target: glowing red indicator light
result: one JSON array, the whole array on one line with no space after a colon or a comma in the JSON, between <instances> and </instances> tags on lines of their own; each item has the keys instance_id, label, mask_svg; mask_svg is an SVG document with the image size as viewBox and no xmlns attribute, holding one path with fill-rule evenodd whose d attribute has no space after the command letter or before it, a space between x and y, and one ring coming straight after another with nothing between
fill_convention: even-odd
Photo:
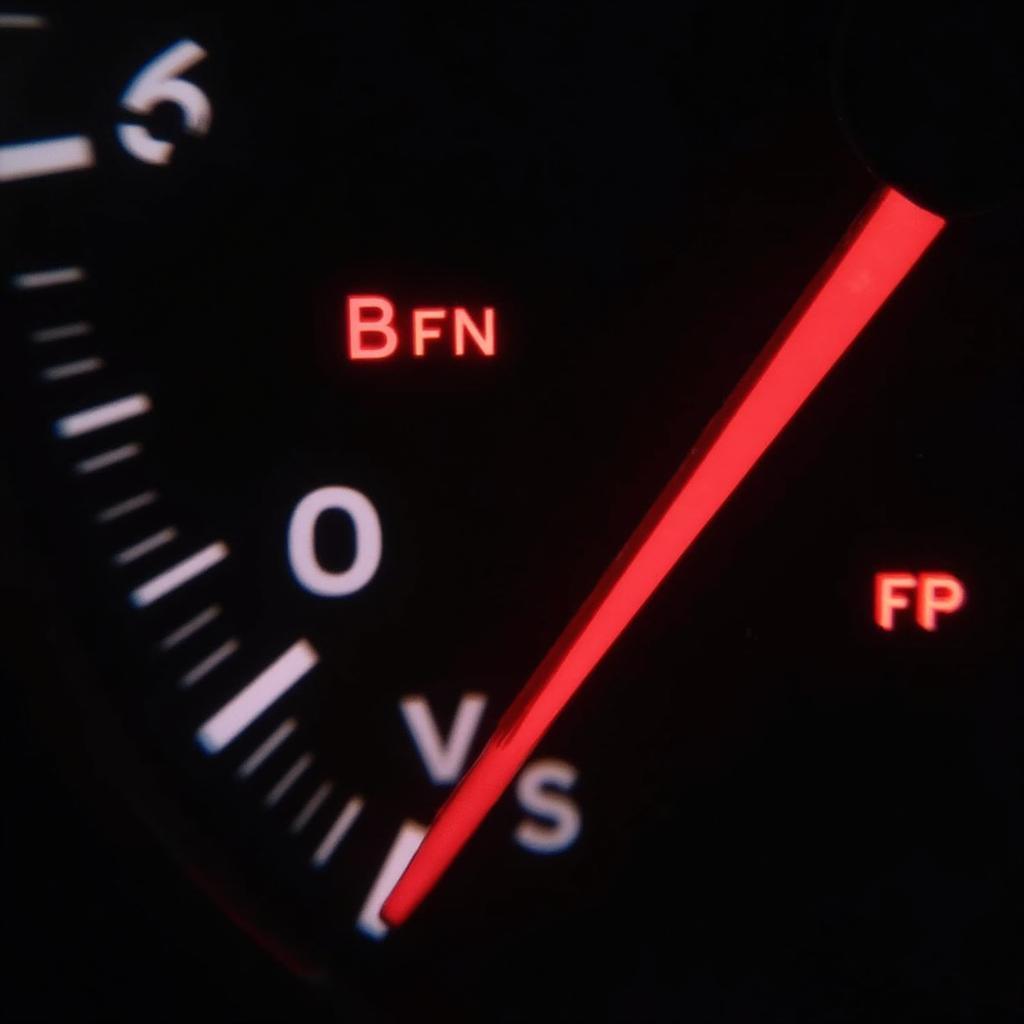
<instances>
[{"instance_id":1,"label":"glowing red indicator light","mask_svg":"<svg viewBox=\"0 0 1024 1024\"><path fill-rule=\"evenodd\" d=\"M427 356L430 348L449 349L454 357L463 358L472 353L493 358L497 349L497 329L494 307L484 307L476 320L465 307L412 308L410 316L411 355L419 359ZM389 359L399 353L401 342L394 303L386 297L375 295L353 295L346 298L347 353L352 361Z\"/></svg>"},{"instance_id":2,"label":"glowing red indicator light","mask_svg":"<svg viewBox=\"0 0 1024 1024\"><path fill-rule=\"evenodd\" d=\"M966 598L966 589L959 579L949 574L937 572L926 572L919 575L919 598L917 603L916 620L923 630L934 631L937 627L939 613L949 615L962 607Z\"/></svg>"},{"instance_id":3,"label":"glowing red indicator light","mask_svg":"<svg viewBox=\"0 0 1024 1024\"><path fill-rule=\"evenodd\" d=\"M875 577L875 621L884 630L891 631L894 627L896 611L909 608L911 603L909 592L914 591L917 585L917 578L913 573L878 573Z\"/></svg>"},{"instance_id":4,"label":"glowing red indicator light","mask_svg":"<svg viewBox=\"0 0 1024 1024\"><path fill-rule=\"evenodd\" d=\"M392 926L403 923L435 885L518 772L555 719L647 600L765 451L938 235L945 222L891 189L884 189L873 201L764 350L754 372L745 377L699 441L500 722L483 752L438 814L418 850L382 908L381 916Z\"/></svg>"},{"instance_id":5,"label":"glowing red indicator light","mask_svg":"<svg viewBox=\"0 0 1024 1024\"><path fill-rule=\"evenodd\" d=\"M414 309L412 313L412 324L413 352L414 356L424 356L426 352L426 342L442 338L442 331L438 324L446 318L446 309Z\"/></svg>"},{"instance_id":6,"label":"glowing red indicator light","mask_svg":"<svg viewBox=\"0 0 1024 1024\"><path fill-rule=\"evenodd\" d=\"M348 353L351 360L386 359L394 355L398 347L398 336L393 324L395 313L394 305L383 296L365 295L361 296L349 296L347 302Z\"/></svg>"},{"instance_id":7,"label":"glowing red indicator light","mask_svg":"<svg viewBox=\"0 0 1024 1024\"><path fill-rule=\"evenodd\" d=\"M903 572L882 572L875 575L875 588L874 615L876 624L885 631L892 631L896 626L897 612L910 608L913 596L914 618L919 627L927 631L937 630L940 615L949 615L959 610L966 601L966 589L961 581L951 574L940 572L924 572L916 574Z\"/></svg>"}]
</instances>

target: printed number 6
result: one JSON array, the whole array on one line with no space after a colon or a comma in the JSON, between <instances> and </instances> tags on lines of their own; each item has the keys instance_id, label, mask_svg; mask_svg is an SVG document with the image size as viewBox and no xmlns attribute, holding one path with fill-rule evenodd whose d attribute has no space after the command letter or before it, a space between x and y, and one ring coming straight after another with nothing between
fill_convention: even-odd
<instances>
[{"instance_id":1,"label":"printed number 6","mask_svg":"<svg viewBox=\"0 0 1024 1024\"><path fill-rule=\"evenodd\" d=\"M208 97L198 86L177 76L206 58L206 51L192 40L184 39L173 45L145 65L130 83L121 99L123 108L137 114L149 114L162 102L172 102L180 108L186 130L192 135L201 136L208 133L212 119L212 108ZM117 132L120 142L131 155L147 163L164 164L169 163L174 147L172 143L155 139L141 125L117 124Z\"/></svg>"}]
</instances>

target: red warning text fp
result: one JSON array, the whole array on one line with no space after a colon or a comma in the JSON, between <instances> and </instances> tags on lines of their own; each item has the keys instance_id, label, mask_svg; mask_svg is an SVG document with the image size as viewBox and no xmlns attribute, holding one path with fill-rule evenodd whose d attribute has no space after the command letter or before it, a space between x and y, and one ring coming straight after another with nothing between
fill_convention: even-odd
<instances>
[{"instance_id":1,"label":"red warning text fp","mask_svg":"<svg viewBox=\"0 0 1024 1024\"><path fill-rule=\"evenodd\" d=\"M917 626L927 631L936 631L941 617L956 613L966 601L966 589L961 581L951 574L942 572L880 572L875 575L874 602L875 623L884 630L891 631L895 628L902 612L908 617L912 614Z\"/></svg>"}]
</instances>

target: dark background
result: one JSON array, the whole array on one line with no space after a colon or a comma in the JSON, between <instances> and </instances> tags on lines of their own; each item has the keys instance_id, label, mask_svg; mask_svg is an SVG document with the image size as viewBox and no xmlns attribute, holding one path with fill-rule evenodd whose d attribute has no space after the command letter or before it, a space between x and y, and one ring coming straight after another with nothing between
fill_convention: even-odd
<instances>
[{"instance_id":1,"label":"dark background","mask_svg":"<svg viewBox=\"0 0 1024 1024\"><path fill-rule=\"evenodd\" d=\"M232 524L259 575L231 583L257 623L263 597L325 643L333 620L281 582L280 528L289 500L335 451L297 413L340 427L407 406L424 452L458 430L427 415L439 387L452 411L483 415L493 396L444 371L359 378L336 373L333 288L382 273L413 298L455 281L512 309L511 336L543 309L552 334L493 371L509 409L535 415L529 430L502 439L516 469L538 488L561 480L571 499L522 528L524 501L499 521L506 549L437 514L425 545L413 509L394 510L436 470L409 444L402 473L373 478L373 460L345 453L386 497L420 576L456 541L467 547L451 597L463 615L477 614L480 572L510 573L517 563L558 565L558 580L538 603L525 573L494 598L536 616L518 645L501 636L509 617L457 653L465 676L510 649L494 700L509 697L558 627L696 435L874 186L847 134L853 131L872 164L930 201L971 208L814 403L613 655L552 737L549 754L571 753L586 770L585 813L599 842L558 863L522 868L491 831L447 890L448 919L423 918L378 958L349 962L371 994L419 971L421 992L385 994L429 1016L460 979L525 1020L530 997L513 990L528 967L536 990L561 981L564 951L586 948L550 1015L584 1005L589 1019L1010 1020L1019 1006L1018 943L1011 935L1020 865L1018 504L1010 497L1019 475L1020 219L1004 188L1013 145L956 165L954 179L916 176L902 118L873 134L879 92L861 88L845 126L835 119L837 6L791 5L783 13L695 3L659 20L524 7L507 25L489 12L451 22L385 4L353 5L331 21L340 39L382 38L410 61L383 85L371 75L377 51L348 48L344 75L366 88L347 107L373 155L350 176L339 144L311 164L291 159L331 114L333 35L298 16L278 51L267 28L197 11L121 20L92 47L61 43L65 82L102 72L95 90L59 88L44 105L14 111L10 137L67 129L68 108L103 131L126 77L182 27L222 42L224 57L196 74L220 98L205 165L188 146L162 190L137 166L53 204L39 191L16 214L48 229L20 236L22 260L58 240L92 256L110 236L140 242L155 223L170 243L138 260L130 303L97 297L124 358L145 329L181 445L164 447L160 470L177 484L183 511ZM169 843L168 809L96 762L87 739L117 731L89 706L97 676L125 692L106 638L133 628L110 593L83 610L65 595L106 557L64 520L63 492L42 467L57 460L19 420L21 356L12 354L4 376L10 468L18 484L3 593L12 699L9 818L15 1005L24 1016L291 1019L325 1012L325 996L288 979L195 889L136 814ZM938 639L904 634L886 647L867 617L871 573L901 560L955 571L969 581L970 606ZM655 360L615 361L624 324L654 342L667 321L693 342ZM212 345L188 317L228 330L242 309L242 339L296 335L288 348ZM361 628L399 618L413 583L402 577L369 599ZM988 53L948 47L954 17L934 80L977 78ZM383 232L371 202L364 220L322 200L335 187L344 196L393 196ZM277 414L240 441L227 427L269 398ZM271 93L301 63L319 103ZM443 466L455 482L482 459L469 442ZM506 499L500 479L480 480L475 499L492 512ZM633 900L634 887L675 871L675 889ZM198 470L187 459L213 427L226 429ZM645 701L616 705L616 682L642 684ZM217 272L238 257L257 276L226 281ZM445 637L426 624L416 642L445 655ZM593 524L569 560L562 548L580 520ZM518 870L509 897L493 897L489 880ZM407 424L396 419L380 446L394 456ZM1001 170L993 195L978 187L986 161ZM1013 131L1001 104L987 142ZM227 403L214 400L236 371L244 380ZM486 70L497 93L484 102L475 81ZM214 363L197 397L192 365ZM209 189L200 217L191 209L197 183ZM396 742L394 788L408 775ZM649 930L663 898L665 934ZM265 202L266 221L237 214ZM278 478L259 475L272 450ZM265 83L255 99L233 83ZM330 411L340 393L356 412ZM155 372L135 357L135 380ZM857 69L879 65L854 49ZM562 468L583 439L587 455ZM257 498L262 516L240 515Z\"/></svg>"}]
</instances>

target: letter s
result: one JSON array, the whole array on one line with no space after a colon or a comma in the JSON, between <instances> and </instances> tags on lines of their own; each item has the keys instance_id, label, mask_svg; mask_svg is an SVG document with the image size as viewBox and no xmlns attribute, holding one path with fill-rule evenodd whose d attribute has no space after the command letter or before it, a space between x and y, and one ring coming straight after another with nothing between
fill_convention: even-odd
<instances>
[{"instance_id":1,"label":"letter s","mask_svg":"<svg viewBox=\"0 0 1024 1024\"><path fill-rule=\"evenodd\" d=\"M516 794L522 808L548 824L542 824L528 818L520 822L515 831L515 840L525 849L535 853L552 854L566 850L576 841L581 829L581 815L576 802L565 794L574 786L578 776L577 769L562 760L548 759L535 761L524 770L517 781Z\"/></svg>"}]
</instances>

